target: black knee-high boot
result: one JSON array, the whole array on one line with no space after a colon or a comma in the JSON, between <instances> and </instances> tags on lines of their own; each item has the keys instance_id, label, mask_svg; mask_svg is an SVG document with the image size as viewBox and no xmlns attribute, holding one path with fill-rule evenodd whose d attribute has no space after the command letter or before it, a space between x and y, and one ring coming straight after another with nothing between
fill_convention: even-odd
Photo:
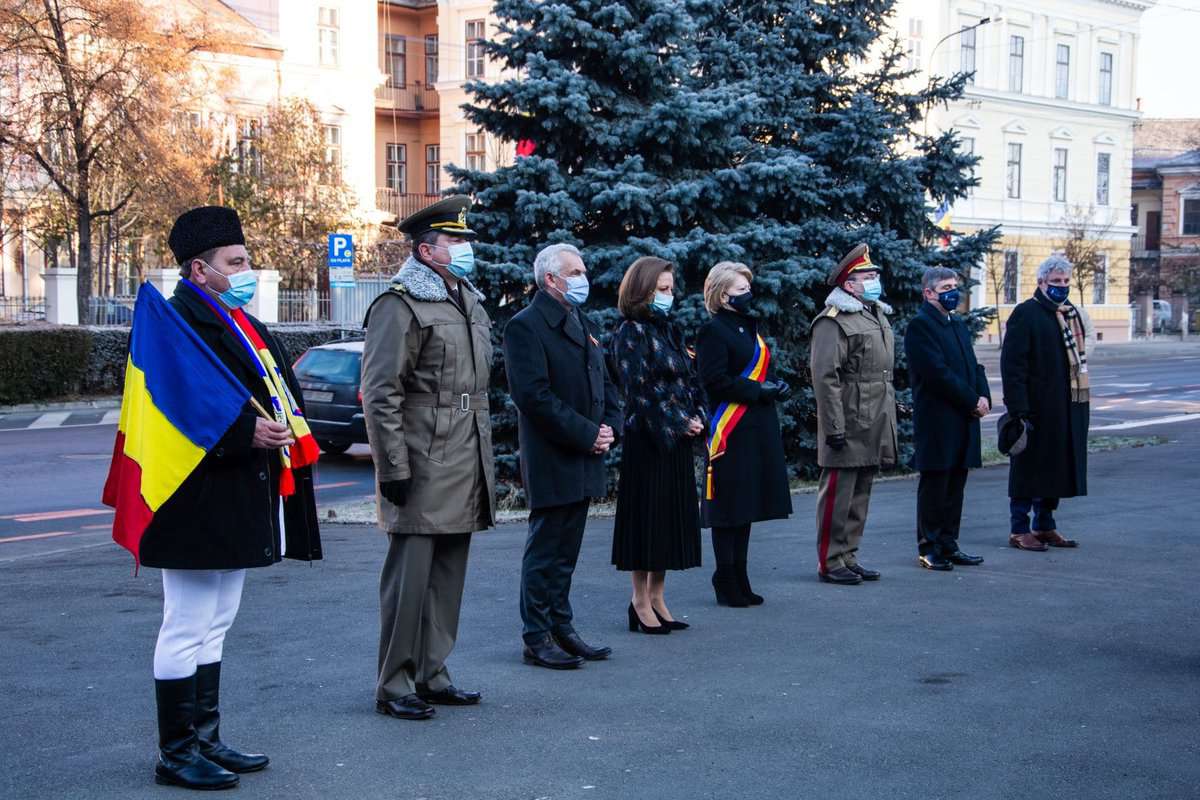
<instances>
[{"instance_id":1,"label":"black knee-high boot","mask_svg":"<svg viewBox=\"0 0 1200 800\"><path fill-rule=\"evenodd\" d=\"M750 525L745 525L736 532L736 555L735 568L740 592L746 598L749 605L761 605L764 601L763 597L753 592L747 573L748 549L750 534Z\"/></svg>"},{"instance_id":2,"label":"black knee-high boot","mask_svg":"<svg viewBox=\"0 0 1200 800\"><path fill-rule=\"evenodd\" d=\"M748 599L742 594L738 578L736 562L737 552L737 528L712 527L712 539L717 571L713 573L712 582L718 604L733 607L746 607L749 603Z\"/></svg>"},{"instance_id":3,"label":"black knee-high boot","mask_svg":"<svg viewBox=\"0 0 1200 800\"><path fill-rule=\"evenodd\" d=\"M155 681L159 735L159 759L155 769L155 781L160 784L180 786L193 789L225 789L235 787L239 780L238 776L206 758L200 754L194 722L196 707L196 675L187 678Z\"/></svg>"},{"instance_id":4,"label":"black knee-high boot","mask_svg":"<svg viewBox=\"0 0 1200 800\"><path fill-rule=\"evenodd\" d=\"M269 764L269 758L261 754L245 754L231 748L221 742L219 731L219 695L221 662L198 666L196 676L196 696L197 702L195 725L200 753L209 760L234 773L247 773L261 770Z\"/></svg>"}]
</instances>

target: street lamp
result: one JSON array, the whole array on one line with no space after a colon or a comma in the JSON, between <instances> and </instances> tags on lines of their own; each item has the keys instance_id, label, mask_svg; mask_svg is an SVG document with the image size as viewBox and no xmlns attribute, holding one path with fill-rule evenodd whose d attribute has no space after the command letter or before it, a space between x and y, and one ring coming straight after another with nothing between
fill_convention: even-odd
<instances>
[{"instance_id":1,"label":"street lamp","mask_svg":"<svg viewBox=\"0 0 1200 800\"><path fill-rule=\"evenodd\" d=\"M992 22L998 22L1002 21L1002 17L983 17L974 25L965 26L942 37L934 46L930 53L929 59L930 73L932 74L935 61L935 56L937 51L941 44L952 38L977 29ZM927 109L924 119L924 127L923 134L927 136L929 109Z\"/></svg>"}]
</instances>

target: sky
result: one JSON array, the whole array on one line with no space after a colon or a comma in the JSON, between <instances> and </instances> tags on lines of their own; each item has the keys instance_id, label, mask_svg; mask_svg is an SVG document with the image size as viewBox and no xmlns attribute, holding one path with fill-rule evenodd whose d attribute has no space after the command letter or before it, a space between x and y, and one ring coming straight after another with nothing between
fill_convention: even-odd
<instances>
[{"instance_id":1,"label":"sky","mask_svg":"<svg viewBox=\"0 0 1200 800\"><path fill-rule=\"evenodd\" d=\"M1142 14L1137 81L1142 112L1147 117L1200 118L1200 87L1196 80L1195 58L1197 45L1200 41L1200 0L1158 0L1157 5Z\"/></svg>"}]
</instances>

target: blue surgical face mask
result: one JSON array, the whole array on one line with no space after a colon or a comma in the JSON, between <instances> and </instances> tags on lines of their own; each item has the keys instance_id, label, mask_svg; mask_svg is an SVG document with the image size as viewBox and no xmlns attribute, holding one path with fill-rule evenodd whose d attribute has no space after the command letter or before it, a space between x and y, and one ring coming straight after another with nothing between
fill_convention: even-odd
<instances>
[{"instance_id":1,"label":"blue surgical face mask","mask_svg":"<svg viewBox=\"0 0 1200 800\"><path fill-rule=\"evenodd\" d=\"M875 302L882 296L882 284L879 278L864 279L862 283L863 291L863 299L870 302Z\"/></svg>"},{"instance_id":2,"label":"blue surgical face mask","mask_svg":"<svg viewBox=\"0 0 1200 800\"><path fill-rule=\"evenodd\" d=\"M961 298L961 292L959 288L955 288L938 293L938 300L944 310L948 312L957 308Z\"/></svg>"},{"instance_id":3,"label":"blue surgical face mask","mask_svg":"<svg viewBox=\"0 0 1200 800\"><path fill-rule=\"evenodd\" d=\"M1057 304L1061 304L1068 299L1069 291L1069 286L1057 286L1048 284L1045 288L1044 292L1050 300Z\"/></svg>"},{"instance_id":4,"label":"blue surgical face mask","mask_svg":"<svg viewBox=\"0 0 1200 800\"><path fill-rule=\"evenodd\" d=\"M219 293L218 297L227 308L234 309L243 307L253 299L255 293L257 280L256 273L252 270L245 270L231 275L223 275L229 283L229 288L223 292ZM216 272L214 268L206 264L206 268Z\"/></svg>"},{"instance_id":5,"label":"blue surgical face mask","mask_svg":"<svg viewBox=\"0 0 1200 800\"><path fill-rule=\"evenodd\" d=\"M672 307L674 299L673 294L669 293L656 292L650 307L664 315L668 314Z\"/></svg>"},{"instance_id":6,"label":"blue surgical face mask","mask_svg":"<svg viewBox=\"0 0 1200 800\"><path fill-rule=\"evenodd\" d=\"M563 293L565 300L573 306L582 306L586 301L589 294L589 281L585 273L580 275L568 276L557 275L558 279L566 283L567 288Z\"/></svg>"},{"instance_id":7,"label":"blue surgical face mask","mask_svg":"<svg viewBox=\"0 0 1200 800\"><path fill-rule=\"evenodd\" d=\"M465 242L449 245L446 249L450 257L450 262L445 266L454 276L461 279L467 277L473 273L475 264L473 249L470 243Z\"/></svg>"}]
</instances>

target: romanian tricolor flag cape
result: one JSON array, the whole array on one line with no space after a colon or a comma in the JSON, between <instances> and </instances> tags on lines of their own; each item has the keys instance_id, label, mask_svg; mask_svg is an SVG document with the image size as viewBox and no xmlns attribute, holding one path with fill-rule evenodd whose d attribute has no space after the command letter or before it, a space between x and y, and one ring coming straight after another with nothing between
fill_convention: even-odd
<instances>
[{"instance_id":1,"label":"romanian tricolor flag cape","mask_svg":"<svg viewBox=\"0 0 1200 800\"><path fill-rule=\"evenodd\" d=\"M729 438L746 411L746 404L723 402L714 412L711 418L708 445L708 459L705 498L711 501L715 496L713 477L713 462L725 453ZM756 347L750 362L739 376L761 383L765 381L770 361L770 351L761 335L756 333Z\"/></svg>"},{"instance_id":2,"label":"romanian tricolor flag cape","mask_svg":"<svg viewBox=\"0 0 1200 800\"><path fill-rule=\"evenodd\" d=\"M140 565L139 551L141 539L157 510L168 500L245 409L251 394L152 285L143 282L138 292L133 318L120 419L111 466L101 500L116 510L113 526L113 540L130 551Z\"/></svg>"}]
</instances>

